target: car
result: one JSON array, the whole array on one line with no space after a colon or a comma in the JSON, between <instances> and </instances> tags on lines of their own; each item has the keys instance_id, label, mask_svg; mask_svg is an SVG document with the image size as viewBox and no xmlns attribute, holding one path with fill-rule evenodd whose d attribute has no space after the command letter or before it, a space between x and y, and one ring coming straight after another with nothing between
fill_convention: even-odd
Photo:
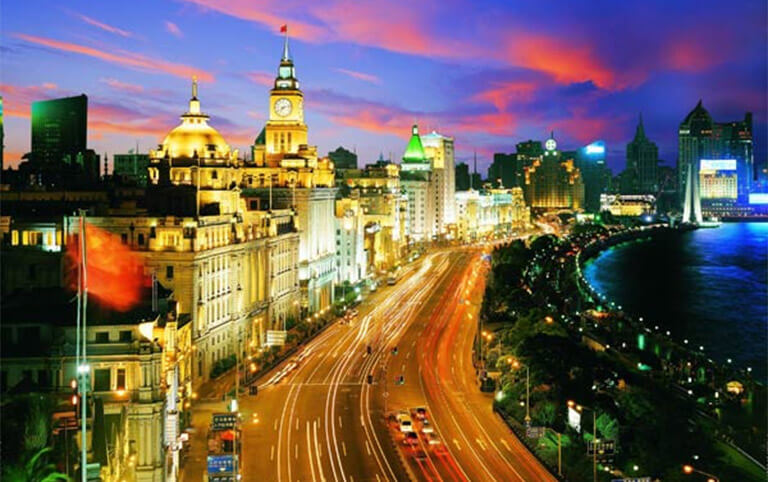
<instances>
[{"instance_id":1,"label":"car","mask_svg":"<svg viewBox=\"0 0 768 482\"><path fill-rule=\"evenodd\" d=\"M429 434L434 433L434 429L427 419L423 419L422 425L421 432L425 434Z\"/></svg>"},{"instance_id":2,"label":"car","mask_svg":"<svg viewBox=\"0 0 768 482\"><path fill-rule=\"evenodd\" d=\"M403 440L403 444L412 446L417 445L419 444L419 440L418 435L414 432L411 431L406 433L404 438Z\"/></svg>"},{"instance_id":3,"label":"car","mask_svg":"<svg viewBox=\"0 0 768 482\"><path fill-rule=\"evenodd\" d=\"M441 445L442 443L441 439L435 434L430 432L427 436L428 444L431 445Z\"/></svg>"},{"instance_id":4,"label":"car","mask_svg":"<svg viewBox=\"0 0 768 482\"><path fill-rule=\"evenodd\" d=\"M413 423L411 417L405 412L403 411L398 414L397 419L399 426L401 432L413 432Z\"/></svg>"}]
</instances>

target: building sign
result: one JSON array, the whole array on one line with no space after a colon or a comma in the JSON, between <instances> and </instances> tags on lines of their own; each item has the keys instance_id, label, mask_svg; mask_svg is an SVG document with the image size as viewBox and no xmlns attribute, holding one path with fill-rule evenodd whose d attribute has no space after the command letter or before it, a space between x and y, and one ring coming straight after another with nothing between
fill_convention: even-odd
<instances>
[{"instance_id":1,"label":"building sign","mask_svg":"<svg viewBox=\"0 0 768 482\"><path fill-rule=\"evenodd\" d=\"M543 437L546 431L546 427L536 427L532 426L526 428L526 437L533 439L539 439Z\"/></svg>"},{"instance_id":2,"label":"building sign","mask_svg":"<svg viewBox=\"0 0 768 482\"><path fill-rule=\"evenodd\" d=\"M728 159L708 160L702 159L700 162L700 170L703 171L709 170L714 171L722 171L726 170L733 171L737 170L737 161L734 159Z\"/></svg>"},{"instance_id":3,"label":"building sign","mask_svg":"<svg viewBox=\"0 0 768 482\"><path fill-rule=\"evenodd\" d=\"M749 193L749 204L756 205L768 205L768 193Z\"/></svg>"},{"instance_id":4,"label":"building sign","mask_svg":"<svg viewBox=\"0 0 768 482\"><path fill-rule=\"evenodd\" d=\"M581 429L581 413L572 407L568 407L568 424L575 430L580 433Z\"/></svg>"},{"instance_id":5,"label":"building sign","mask_svg":"<svg viewBox=\"0 0 768 482\"><path fill-rule=\"evenodd\" d=\"M649 477L643 477L639 478L630 478L616 479L612 479L612 482L651 482L651 478Z\"/></svg>"},{"instance_id":6,"label":"building sign","mask_svg":"<svg viewBox=\"0 0 768 482\"><path fill-rule=\"evenodd\" d=\"M588 440L587 451L587 455L591 458L595 453L595 449L596 451L597 459L613 456L615 452L615 441L611 440L599 441L599 440L595 443Z\"/></svg>"},{"instance_id":7,"label":"building sign","mask_svg":"<svg viewBox=\"0 0 768 482\"><path fill-rule=\"evenodd\" d=\"M597 143L593 143L586 146L585 149L586 154L590 155L603 154L605 153L605 146L601 144Z\"/></svg>"}]
</instances>

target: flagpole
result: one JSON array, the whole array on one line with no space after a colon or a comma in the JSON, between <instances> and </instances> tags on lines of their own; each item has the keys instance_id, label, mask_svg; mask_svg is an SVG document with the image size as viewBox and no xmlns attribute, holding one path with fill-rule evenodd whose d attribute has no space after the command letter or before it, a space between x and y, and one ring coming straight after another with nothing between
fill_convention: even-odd
<instances>
[{"instance_id":1,"label":"flagpole","mask_svg":"<svg viewBox=\"0 0 768 482\"><path fill-rule=\"evenodd\" d=\"M87 414L86 407L89 375L89 368L87 364L86 342L87 310L87 259L85 219L82 210L80 213L80 238L82 283L80 291L81 305L82 310L80 328L82 331L80 338L81 344L81 363L78 367L78 372L82 381L79 385L81 393L81 482L87 482Z\"/></svg>"}]
</instances>

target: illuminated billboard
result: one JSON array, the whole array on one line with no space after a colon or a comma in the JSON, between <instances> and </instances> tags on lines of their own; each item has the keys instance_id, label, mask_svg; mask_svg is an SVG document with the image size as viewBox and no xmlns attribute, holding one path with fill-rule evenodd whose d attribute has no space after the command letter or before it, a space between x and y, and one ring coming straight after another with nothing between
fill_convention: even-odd
<instances>
[{"instance_id":1,"label":"illuminated billboard","mask_svg":"<svg viewBox=\"0 0 768 482\"><path fill-rule=\"evenodd\" d=\"M737 170L737 161L734 159L715 159L717 160L702 159L700 162L700 170L705 171L733 171Z\"/></svg>"},{"instance_id":2,"label":"illuminated billboard","mask_svg":"<svg viewBox=\"0 0 768 482\"><path fill-rule=\"evenodd\" d=\"M768 205L768 193L749 193L749 204L756 205Z\"/></svg>"}]
</instances>

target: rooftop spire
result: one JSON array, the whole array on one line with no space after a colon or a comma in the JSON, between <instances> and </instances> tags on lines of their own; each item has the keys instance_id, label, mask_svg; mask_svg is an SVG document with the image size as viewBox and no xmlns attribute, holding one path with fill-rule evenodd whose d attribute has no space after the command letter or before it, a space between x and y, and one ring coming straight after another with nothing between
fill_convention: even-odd
<instances>
[{"instance_id":1,"label":"rooftop spire","mask_svg":"<svg viewBox=\"0 0 768 482\"><path fill-rule=\"evenodd\" d=\"M635 138L637 139L640 138L645 138L644 125L643 126L642 112L640 112L639 117L638 126L637 126Z\"/></svg>"},{"instance_id":2,"label":"rooftop spire","mask_svg":"<svg viewBox=\"0 0 768 482\"><path fill-rule=\"evenodd\" d=\"M192 79L192 99L196 99L197 97L197 92L198 88L197 81L197 76L193 74Z\"/></svg>"}]
</instances>

